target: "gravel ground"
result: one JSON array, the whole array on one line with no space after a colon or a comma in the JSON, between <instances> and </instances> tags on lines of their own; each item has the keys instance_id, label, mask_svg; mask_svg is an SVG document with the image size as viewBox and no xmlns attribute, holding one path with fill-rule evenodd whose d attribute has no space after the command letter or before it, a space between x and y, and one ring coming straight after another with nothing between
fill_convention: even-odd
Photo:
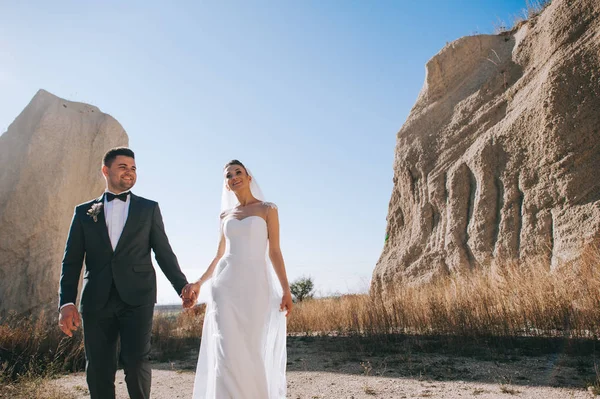
<instances>
[{"instance_id":1,"label":"gravel ground","mask_svg":"<svg viewBox=\"0 0 600 399\"><path fill-rule=\"evenodd\" d=\"M595 380L593 356L583 352L567 355L563 347L547 350L547 342L540 346L498 351L481 345L466 351L446 350L444 345L434 345L426 340L396 342L383 348L340 338L289 337L288 342L288 398L297 399L424 398L508 398L512 397L550 399L593 398L592 390L586 387ZM168 363L153 363L152 397L158 399L190 398L192 394L196 351L191 349L189 359ZM60 386L78 399L89 398L84 373L73 373L47 383ZM128 398L123 373L119 371L117 378L117 398Z\"/></svg>"}]
</instances>

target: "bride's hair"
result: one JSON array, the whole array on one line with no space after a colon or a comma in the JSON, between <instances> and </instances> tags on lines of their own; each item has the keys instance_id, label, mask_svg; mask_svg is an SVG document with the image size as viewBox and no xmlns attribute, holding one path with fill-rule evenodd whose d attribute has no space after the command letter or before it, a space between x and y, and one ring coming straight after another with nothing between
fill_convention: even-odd
<instances>
[{"instance_id":1,"label":"bride's hair","mask_svg":"<svg viewBox=\"0 0 600 399\"><path fill-rule=\"evenodd\" d=\"M225 169L229 167L229 166L238 165L242 167L246 173L247 175L248 173L247 169L243 163L236 159L230 161L226 164L225 165L223 169Z\"/></svg>"}]
</instances>

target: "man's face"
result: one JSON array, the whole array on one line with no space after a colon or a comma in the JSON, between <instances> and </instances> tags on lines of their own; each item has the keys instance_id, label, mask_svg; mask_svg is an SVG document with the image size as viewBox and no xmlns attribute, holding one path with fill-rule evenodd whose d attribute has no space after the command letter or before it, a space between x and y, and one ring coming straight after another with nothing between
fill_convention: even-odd
<instances>
[{"instance_id":1,"label":"man's face","mask_svg":"<svg viewBox=\"0 0 600 399\"><path fill-rule=\"evenodd\" d=\"M110 166L103 165L102 170L103 174L106 178L108 189L116 194L129 190L134 186L137 177L135 160L129 156L120 155L115 158Z\"/></svg>"}]
</instances>

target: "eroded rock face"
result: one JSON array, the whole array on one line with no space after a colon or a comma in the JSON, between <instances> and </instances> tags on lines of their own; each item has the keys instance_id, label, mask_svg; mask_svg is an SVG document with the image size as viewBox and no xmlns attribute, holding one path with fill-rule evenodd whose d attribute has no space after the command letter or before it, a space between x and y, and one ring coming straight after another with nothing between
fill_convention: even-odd
<instances>
[{"instance_id":1,"label":"eroded rock face","mask_svg":"<svg viewBox=\"0 0 600 399\"><path fill-rule=\"evenodd\" d=\"M600 236L600 2L593 0L568 1L554 0L542 14L505 34L464 37L448 45L427 63L426 82L407 120L398 133L394 169L394 187L388 211L388 239L373 275L372 292L385 293L403 284L427 281L433 278L489 265L502 260L543 257L553 266L577 257L586 243Z\"/></svg>"},{"instance_id":2,"label":"eroded rock face","mask_svg":"<svg viewBox=\"0 0 600 399\"><path fill-rule=\"evenodd\" d=\"M12 310L19 312L50 304L55 310L58 299L57 293L64 247L73 212L74 206L101 194L105 185L100 169L103 155L111 147L128 145L128 138L122 126L113 118L90 105L63 100L41 89L0 138L0 313Z\"/></svg>"}]
</instances>

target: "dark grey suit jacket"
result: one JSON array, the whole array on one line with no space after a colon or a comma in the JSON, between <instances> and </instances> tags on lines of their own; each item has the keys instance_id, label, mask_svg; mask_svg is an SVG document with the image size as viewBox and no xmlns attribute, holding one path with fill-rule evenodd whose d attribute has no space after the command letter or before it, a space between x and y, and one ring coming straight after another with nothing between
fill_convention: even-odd
<instances>
[{"instance_id":1,"label":"dark grey suit jacket","mask_svg":"<svg viewBox=\"0 0 600 399\"><path fill-rule=\"evenodd\" d=\"M104 196L76 207L65 249L60 280L59 307L66 303L76 301L78 284L84 259L86 267L80 305L80 312L99 310L107 303L113 279L121 300L132 306L156 303L157 292L155 271L151 262L151 250L153 250L159 266L179 295L187 281L181 270L167 238L158 203L135 195L131 194L128 217L117 246L113 252L106 224L103 207L95 222L88 212L93 204L102 203Z\"/></svg>"}]
</instances>

